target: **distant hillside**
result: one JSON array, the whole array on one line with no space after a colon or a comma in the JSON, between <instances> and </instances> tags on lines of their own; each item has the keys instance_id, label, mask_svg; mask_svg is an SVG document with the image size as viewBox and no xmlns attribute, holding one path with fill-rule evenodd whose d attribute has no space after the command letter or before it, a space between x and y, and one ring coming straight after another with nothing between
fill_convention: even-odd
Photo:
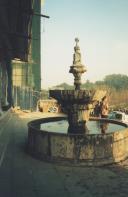
<instances>
[{"instance_id":1,"label":"distant hillside","mask_svg":"<svg viewBox=\"0 0 128 197\"><path fill-rule=\"evenodd\" d=\"M62 83L60 84L50 88L51 89L60 89L64 90L68 89L71 90L69 89L74 89L74 87L66 83Z\"/></svg>"},{"instance_id":2,"label":"distant hillside","mask_svg":"<svg viewBox=\"0 0 128 197\"><path fill-rule=\"evenodd\" d=\"M93 83L88 80L87 79L86 83L82 84L81 87L82 88L88 89L103 88L107 89L110 88L108 89L123 90L128 89L128 76L126 75L117 74L113 74L111 75L107 75L104 79L103 81L97 81L94 83ZM74 89L74 87L66 83L61 83L61 84L54 86L53 89Z\"/></svg>"}]
</instances>

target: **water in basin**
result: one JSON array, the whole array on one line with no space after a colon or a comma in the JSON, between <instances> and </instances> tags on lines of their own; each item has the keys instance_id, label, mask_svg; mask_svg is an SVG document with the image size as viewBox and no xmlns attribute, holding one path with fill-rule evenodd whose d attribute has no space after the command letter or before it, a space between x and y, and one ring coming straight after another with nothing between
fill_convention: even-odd
<instances>
[{"instance_id":1,"label":"water in basin","mask_svg":"<svg viewBox=\"0 0 128 197\"><path fill-rule=\"evenodd\" d=\"M89 130L89 134L94 134L109 133L122 130L125 128L124 126L112 123L97 121L88 121L87 123L87 127ZM41 124L41 129L49 132L66 133L67 133L68 129L68 124L67 120L60 120L62 121L50 122Z\"/></svg>"}]
</instances>

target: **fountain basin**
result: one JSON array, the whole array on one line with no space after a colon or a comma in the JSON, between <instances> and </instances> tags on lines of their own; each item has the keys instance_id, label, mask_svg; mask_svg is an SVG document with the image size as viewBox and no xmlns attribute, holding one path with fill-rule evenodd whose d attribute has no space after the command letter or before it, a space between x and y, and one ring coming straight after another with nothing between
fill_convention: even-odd
<instances>
[{"instance_id":1,"label":"fountain basin","mask_svg":"<svg viewBox=\"0 0 128 197\"><path fill-rule=\"evenodd\" d=\"M116 125L122 125L123 129L112 132L108 132L103 134L78 134L70 133L64 134L66 133L49 132L40 128L40 125L49 122L61 121L66 119L66 117L56 117L52 118L45 118L32 121L28 123L28 152L37 158L41 159L45 161L48 161L71 165L86 166L100 166L114 163L122 161L128 157L128 130L127 125L121 122L113 120L104 119L91 119L91 121L102 121L105 123L112 123Z\"/></svg>"}]
</instances>

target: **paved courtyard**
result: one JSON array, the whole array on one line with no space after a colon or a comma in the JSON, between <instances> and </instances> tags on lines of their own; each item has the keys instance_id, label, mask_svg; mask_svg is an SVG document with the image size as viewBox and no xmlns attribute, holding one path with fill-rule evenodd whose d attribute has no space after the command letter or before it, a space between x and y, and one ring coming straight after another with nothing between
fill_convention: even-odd
<instances>
[{"instance_id":1,"label":"paved courtyard","mask_svg":"<svg viewBox=\"0 0 128 197\"><path fill-rule=\"evenodd\" d=\"M27 122L33 119L43 116L41 113L27 113L18 111L20 112L16 113L12 112L9 117L0 122L0 197L128 197L128 160L120 164L116 165L101 167L93 168L95 167L74 167L58 165L36 160L26 153L27 133Z\"/></svg>"}]
</instances>

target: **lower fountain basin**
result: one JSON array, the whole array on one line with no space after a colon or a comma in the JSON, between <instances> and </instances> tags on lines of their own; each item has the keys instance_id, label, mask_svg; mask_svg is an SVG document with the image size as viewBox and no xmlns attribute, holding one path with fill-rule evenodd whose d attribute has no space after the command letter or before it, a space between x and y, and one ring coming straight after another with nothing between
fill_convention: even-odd
<instances>
[{"instance_id":1,"label":"lower fountain basin","mask_svg":"<svg viewBox=\"0 0 128 197\"><path fill-rule=\"evenodd\" d=\"M65 121L67 119L64 117L56 117L52 118L45 118L32 121L28 123L28 152L37 158L41 159L45 161L57 162L70 165L96 166L100 166L114 163L122 161L128 157L128 129L126 124L117 121L105 119L91 119L92 123L96 122L97 125L101 125L99 132L95 131L95 128L92 128L92 132L86 135L82 134L69 134L61 131L63 127L61 121ZM55 127L55 131L53 125L53 131L49 131L48 127L43 127L42 125L46 126L47 122L54 125L54 123L59 121L60 131L57 132ZM111 132L108 126L108 130L104 130L102 125L106 125L111 124L114 129Z\"/></svg>"}]
</instances>

